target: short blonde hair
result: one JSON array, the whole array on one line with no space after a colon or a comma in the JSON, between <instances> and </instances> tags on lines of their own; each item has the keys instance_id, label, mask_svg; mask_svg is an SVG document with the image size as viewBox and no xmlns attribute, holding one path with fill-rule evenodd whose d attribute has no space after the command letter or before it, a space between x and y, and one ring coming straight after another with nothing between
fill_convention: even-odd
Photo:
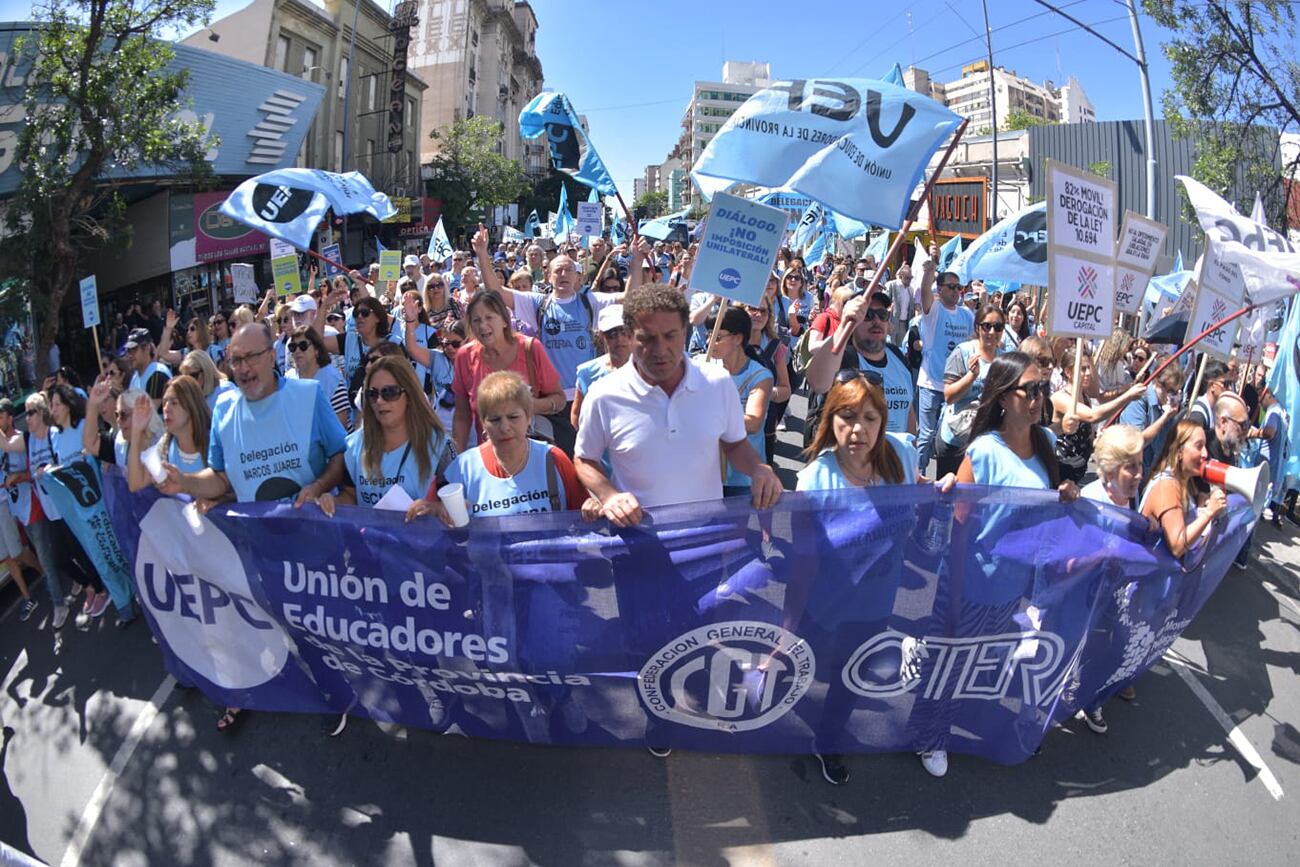
<instances>
[{"instance_id":1,"label":"short blonde hair","mask_svg":"<svg viewBox=\"0 0 1300 867\"><path fill-rule=\"evenodd\" d=\"M1096 440L1093 455L1101 472L1111 473L1120 466L1130 461L1141 458L1144 446L1142 431L1135 426L1124 424L1113 424L1104 430Z\"/></svg>"},{"instance_id":2,"label":"short blonde hair","mask_svg":"<svg viewBox=\"0 0 1300 867\"><path fill-rule=\"evenodd\" d=\"M848 283L835 288L832 292L832 304L842 310L844 305L855 295L856 289L852 283Z\"/></svg>"},{"instance_id":3,"label":"short blonde hair","mask_svg":"<svg viewBox=\"0 0 1300 867\"><path fill-rule=\"evenodd\" d=\"M530 270L526 268L522 268L511 274L507 282L514 289L513 285L516 280L526 280L530 289L533 285L532 274Z\"/></svg>"},{"instance_id":4,"label":"short blonde hair","mask_svg":"<svg viewBox=\"0 0 1300 867\"><path fill-rule=\"evenodd\" d=\"M512 371L497 371L484 378L477 388L477 409L481 420L486 415L499 411L511 402L522 408L526 415L531 417L533 400L531 390L527 383L519 374Z\"/></svg>"},{"instance_id":5,"label":"short blonde hair","mask_svg":"<svg viewBox=\"0 0 1300 867\"><path fill-rule=\"evenodd\" d=\"M48 425L52 423L51 413L48 401L44 393L40 392L35 392L27 397L24 404L27 411L36 411L40 413L45 424Z\"/></svg>"},{"instance_id":6,"label":"short blonde hair","mask_svg":"<svg viewBox=\"0 0 1300 867\"><path fill-rule=\"evenodd\" d=\"M229 318L229 330L232 335L238 328L256 321L256 316L253 310L246 305L241 305L234 310Z\"/></svg>"}]
</instances>

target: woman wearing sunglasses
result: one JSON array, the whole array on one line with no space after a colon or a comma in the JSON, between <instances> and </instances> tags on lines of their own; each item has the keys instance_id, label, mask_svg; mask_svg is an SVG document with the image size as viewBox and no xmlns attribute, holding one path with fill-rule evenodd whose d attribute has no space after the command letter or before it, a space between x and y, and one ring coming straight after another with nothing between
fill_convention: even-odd
<instances>
[{"instance_id":1,"label":"woman wearing sunglasses","mask_svg":"<svg viewBox=\"0 0 1300 867\"><path fill-rule=\"evenodd\" d=\"M186 473L196 473L206 468L211 420L211 413L198 383L188 376L180 375L169 381L161 402L164 433L157 441L157 451L159 458ZM131 444L128 463L128 485L134 493L154 483L142 461L144 452L153 446L148 430L153 409L152 401L136 399L133 409Z\"/></svg>"},{"instance_id":2,"label":"woman wearing sunglasses","mask_svg":"<svg viewBox=\"0 0 1300 867\"><path fill-rule=\"evenodd\" d=\"M440 273L433 273L425 281L423 302L428 324L436 331L440 333L453 322L464 319L464 307L448 290L446 282Z\"/></svg>"},{"instance_id":3,"label":"woman wearing sunglasses","mask_svg":"<svg viewBox=\"0 0 1300 867\"><path fill-rule=\"evenodd\" d=\"M224 315L220 313L216 313L208 318L208 328L211 342L207 348L207 352L214 364L220 366L224 360L230 340L230 332L228 323Z\"/></svg>"},{"instance_id":4,"label":"woman wearing sunglasses","mask_svg":"<svg viewBox=\"0 0 1300 867\"><path fill-rule=\"evenodd\" d=\"M396 343L391 334L389 314L383 302L373 297L366 296L359 298L352 310L356 330L320 337L327 355L342 355L344 359L344 380L349 398L355 399L363 384L366 357L377 347L388 342Z\"/></svg>"},{"instance_id":5,"label":"woman wearing sunglasses","mask_svg":"<svg viewBox=\"0 0 1300 867\"><path fill-rule=\"evenodd\" d=\"M612 304L603 307L597 317L597 329L606 348L606 353L579 365L576 372L575 395L571 407L570 420L574 430L578 429L582 403L592 384L625 364L631 356L632 340L630 332L623 320L623 308L621 304Z\"/></svg>"},{"instance_id":6,"label":"woman wearing sunglasses","mask_svg":"<svg viewBox=\"0 0 1300 867\"><path fill-rule=\"evenodd\" d=\"M1000 307L988 304L977 313L974 339L961 343L949 354L944 371L944 404L940 417L935 447L935 454L939 475L955 472L960 465L970 438L970 431L989 368L1001 351L1006 327L1006 316Z\"/></svg>"},{"instance_id":7,"label":"woman wearing sunglasses","mask_svg":"<svg viewBox=\"0 0 1300 867\"><path fill-rule=\"evenodd\" d=\"M286 375L290 379L316 380L320 385L332 409L346 432L351 430L351 410L347 386L337 368L332 362L323 338L310 326L300 326L291 333L288 345L289 354L292 364Z\"/></svg>"},{"instance_id":8,"label":"woman wearing sunglasses","mask_svg":"<svg viewBox=\"0 0 1300 867\"><path fill-rule=\"evenodd\" d=\"M772 372L754 356L756 352L749 343L753 327L749 314L740 307L727 307L722 315L720 325L716 316L707 321L707 329L715 336L709 348L709 357L719 362L727 371L737 389L743 414L745 430L750 445L759 455L765 452L764 426L775 379ZM751 491L750 478L724 461L723 497L749 495Z\"/></svg>"},{"instance_id":9,"label":"woman wearing sunglasses","mask_svg":"<svg viewBox=\"0 0 1300 867\"><path fill-rule=\"evenodd\" d=\"M758 306L742 306L750 316L752 324L749 345L754 358L770 370L775 378L764 424L764 458L770 465L774 459L778 425L780 418L775 408L788 402L792 392L789 371L790 350L781 340L772 312L772 301L765 296Z\"/></svg>"}]
</instances>

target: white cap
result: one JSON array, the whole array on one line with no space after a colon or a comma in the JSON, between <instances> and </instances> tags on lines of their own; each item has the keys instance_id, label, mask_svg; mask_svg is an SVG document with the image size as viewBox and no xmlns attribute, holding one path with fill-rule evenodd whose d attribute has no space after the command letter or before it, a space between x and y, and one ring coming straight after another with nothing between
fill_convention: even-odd
<instances>
[{"instance_id":1,"label":"white cap","mask_svg":"<svg viewBox=\"0 0 1300 867\"><path fill-rule=\"evenodd\" d=\"M297 297L290 303L289 307L292 312L297 313L304 313L315 312L317 309L317 304L313 298L309 295L304 294Z\"/></svg>"},{"instance_id":2,"label":"white cap","mask_svg":"<svg viewBox=\"0 0 1300 867\"><path fill-rule=\"evenodd\" d=\"M420 262L419 257L413 254L408 254L403 261L403 267L419 267L421 263Z\"/></svg>"},{"instance_id":3,"label":"white cap","mask_svg":"<svg viewBox=\"0 0 1300 867\"><path fill-rule=\"evenodd\" d=\"M603 333L625 326L623 311L623 306L620 304L612 304L602 308L597 318L597 330Z\"/></svg>"}]
</instances>

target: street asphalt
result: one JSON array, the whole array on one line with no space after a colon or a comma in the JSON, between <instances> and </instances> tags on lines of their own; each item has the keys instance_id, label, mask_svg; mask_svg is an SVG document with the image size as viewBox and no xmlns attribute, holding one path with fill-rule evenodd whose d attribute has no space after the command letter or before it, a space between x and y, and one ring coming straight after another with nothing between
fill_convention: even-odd
<instances>
[{"instance_id":1,"label":"street asphalt","mask_svg":"<svg viewBox=\"0 0 1300 867\"><path fill-rule=\"evenodd\" d=\"M824 783L811 757L710 755L678 751L662 761L639 749L560 749L444 736L353 719L340 738L323 738L314 716L250 713L231 736L215 731L218 709L195 690L173 689L145 625L116 630L109 614L83 633L67 625L60 654L54 655L47 602L27 624L17 621L12 588L0 597L0 715L13 733L0 757L0 842L55 865L558 865L810 865L880 863L1004 864L1009 860L1155 864L1294 864L1297 860L1300 784L1300 528L1288 524L1280 531L1261 525L1251 568L1232 571L1169 655L1138 682L1135 702L1111 701L1105 709L1111 732L1099 737L1076 720L1048 734L1041 755L1012 768L954 754L947 778L932 779L909 754L850 756L851 780L839 788Z\"/></svg>"}]
</instances>

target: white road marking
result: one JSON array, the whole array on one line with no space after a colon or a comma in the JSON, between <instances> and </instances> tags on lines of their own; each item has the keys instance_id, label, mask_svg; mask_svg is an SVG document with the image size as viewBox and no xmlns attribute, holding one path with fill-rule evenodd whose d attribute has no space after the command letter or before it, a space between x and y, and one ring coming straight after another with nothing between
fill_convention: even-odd
<instances>
[{"instance_id":1,"label":"white road marking","mask_svg":"<svg viewBox=\"0 0 1300 867\"><path fill-rule=\"evenodd\" d=\"M1280 800L1284 794L1279 782L1250 742L1237 726L1196 677L1191 668L1176 655L1167 653L1164 658L1223 728L1227 734L1229 742L1247 763L1257 770L1259 779L1271 796L1276 800Z\"/></svg>"},{"instance_id":2,"label":"white road marking","mask_svg":"<svg viewBox=\"0 0 1300 867\"><path fill-rule=\"evenodd\" d=\"M60 862L61 867L78 867L85 847L91 836L117 780L176 685L174 678L169 675L164 679L134 722L126 738L117 751L110 765L96 787L83 812L76 829Z\"/></svg>"}]
</instances>

